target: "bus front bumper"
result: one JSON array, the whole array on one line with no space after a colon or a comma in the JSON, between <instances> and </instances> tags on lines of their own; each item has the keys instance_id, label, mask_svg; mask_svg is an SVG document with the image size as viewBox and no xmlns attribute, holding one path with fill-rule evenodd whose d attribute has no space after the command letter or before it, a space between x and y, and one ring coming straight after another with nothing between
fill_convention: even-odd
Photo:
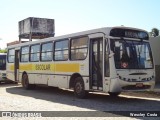
<instances>
[{"instance_id":1,"label":"bus front bumper","mask_svg":"<svg viewBox=\"0 0 160 120\"><path fill-rule=\"evenodd\" d=\"M142 81L132 82L124 81L117 78L116 79L112 79L111 81L110 88L110 92L115 92L130 91L152 91L154 88L155 84L155 80L153 79L149 81L141 82Z\"/></svg>"}]
</instances>

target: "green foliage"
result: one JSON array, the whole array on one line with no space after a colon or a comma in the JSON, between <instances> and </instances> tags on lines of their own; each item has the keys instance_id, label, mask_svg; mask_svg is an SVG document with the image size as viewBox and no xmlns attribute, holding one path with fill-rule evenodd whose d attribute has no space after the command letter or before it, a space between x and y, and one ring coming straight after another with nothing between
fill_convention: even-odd
<instances>
[{"instance_id":1,"label":"green foliage","mask_svg":"<svg viewBox=\"0 0 160 120\"><path fill-rule=\"evenodd\" d=\"M156 28L152 28L151 32L151 36L154 37L159 36L159 30Z\"/></svg>"},{"instance_id":2,"label":"green foliage","mask_svg":"<svg viewBox=\"0 0 160 120\"><path fill-rule=\"evenodd\" d=\"M0 53L7 53L7 49L0 49Z\"/></svg>"}]
</instances>

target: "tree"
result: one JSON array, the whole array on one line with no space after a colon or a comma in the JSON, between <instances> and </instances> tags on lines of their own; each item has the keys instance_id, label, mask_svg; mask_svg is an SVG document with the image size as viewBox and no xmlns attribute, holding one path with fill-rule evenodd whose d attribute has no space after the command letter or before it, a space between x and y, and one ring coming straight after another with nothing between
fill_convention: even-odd
<instances>
[{"instance_id":1,"label":"tree","mask_svg":"<svg viewBox=\"0 0 160 120\"><path fill-rule=\"evenodd\" d=\"M7 53L7 49L0 49L0 53Z\"/></svg>"},{"instance_id":2,"label":"tree","mask_svg":"<svg viewBox=\"0 0 160 120\"><path fill-rule=\"evenodd\" d=\"M154 37L159 36L159 30L156 28L152 28L151 32L151 36Z\"/></svg>"}]
</instances>

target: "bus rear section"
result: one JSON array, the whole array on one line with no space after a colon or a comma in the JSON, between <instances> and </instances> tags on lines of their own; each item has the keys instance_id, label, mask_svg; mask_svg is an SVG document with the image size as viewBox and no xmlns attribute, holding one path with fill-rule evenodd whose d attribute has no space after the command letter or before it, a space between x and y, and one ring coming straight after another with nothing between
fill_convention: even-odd
<instances>
[{"instance_id":1,"label":"bus rear section","mask_svg":"<svg viewBox=\"0 0 160 120\"><path fill-rule=\"evenodd\" d=\"M5 82L7 80L6 73L6 53L0 53L0 82Z\"/></svg>"}]
</instances>

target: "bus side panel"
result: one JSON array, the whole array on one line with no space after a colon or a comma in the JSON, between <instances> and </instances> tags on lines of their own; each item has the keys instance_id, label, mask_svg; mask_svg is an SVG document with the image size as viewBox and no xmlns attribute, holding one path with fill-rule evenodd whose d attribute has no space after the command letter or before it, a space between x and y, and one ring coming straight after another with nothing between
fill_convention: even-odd
<instances>
[{"instance_id":1,"label":"bus side panel","mask_svg":"<svg viewBox=\"0 0 160 120\"><path fill-rule=\"evenodd\" d=\"M14 81L14 72L13 72L9 71L11 72L7 72L7 79Z\"/></svg>"},{"instance_id":2,"label":"bus side panel","mask_svg":"<svg viewBox=\"0 0 160 120\"><path fill-rule=\"evenodd\" d=\"M7 75L7 79L14 81L15 81L14 72L14 64L12 63L7 63L7 72L6 70Z\"/></svg>"},{"instance_id":3,"label":"bus side panel","mask_svg":"<svg viewBox=\"0 0 160 120\"><path fill-rule=\"evenodd\" d=\"M105 77L103 84L103 90L104 92L108 92L109 90L109 86L111 82L110 81L110 77Z\"/></svg>"},{"instance_id":4,"label":"bus side panel","mask_svg":"<svg viewBox=\"0 0 160 120\"><path fill-rule=\"evenodd\" d=\"M32 82L35 81L35 84L44 84L44 85L47 85L48 84L48 80L50 79L50 75L43 75L41 73L38 73L38 74L34 74L33 78L31 78L32 79ZM34 79L33 78L34 78Z\"/></svg>"},{"instance_id":5,"label":"bus side panel","mask_svg":"<svg viewBox=\"0 0 160 120\"><path fill-rule=\"evenodd\" d=\"M21 84L22 80L22 72L19 72L18 76L19 74L19 81Z\"/></svg>"},{"instance_id":6,"label":"bus side panel","mask_svg":"<svg viewBox=\"0 0 160 120\"><path fill-rule=\"evenodd\" d=\"M84 85L85 89L85 90L89 90L89 77L83 77L84 84L85 86Z\"/></svg>"},{"instance_id":7,"label":"bus side panel","mask_svg":"<svg viewBox=\"0 0 160 120\"><path fill-rule=\"evenodd\" d=\"M50 80L50 75L42 75L42 79L41 84L45 84L46 86L48 83L49 78Z\"/></svg>"},{"instance_id":8,"label":"bus side panel","mask_svg":"<svg viewBox=\"0 0 160 120\"><path fill-rule=\"evenodd\" d=\"M42 79L42 75L39 73L40 74L36 74L34 75L35 79L35 83L37 84L41 84Z\"/></svg>"},{"instance_id":9,"label":"bus side panel","mask_svg":"<svg viewBox=\"0 0 160 120\"><path fill-rule=\"evenodd\" d=\"M31 84L35 84L35 74L28 74L29 82Z\"/></svg>"},{"instance_id":10,"label":"bus side panel","mask_svg":"<svg viewBox=\"0 0 160 120\"><path fill-rule=\"evenodd\" d=\"M56 82L57 81L59 89L60 88L69 88L69 86L68 77L64 75L56 75L55 78Z\"/></svg>"},{"instance_id":11,"label":"bus side panel","mask_svg":"<svg viewBox=\"0 0 160 120\"><path fill-rule=\"evenodd\" d=\"M55 78L55 75L50 75L49 78L48 82L48 86L58 87L58 82Z\"/></svg>"}]
</instances>

